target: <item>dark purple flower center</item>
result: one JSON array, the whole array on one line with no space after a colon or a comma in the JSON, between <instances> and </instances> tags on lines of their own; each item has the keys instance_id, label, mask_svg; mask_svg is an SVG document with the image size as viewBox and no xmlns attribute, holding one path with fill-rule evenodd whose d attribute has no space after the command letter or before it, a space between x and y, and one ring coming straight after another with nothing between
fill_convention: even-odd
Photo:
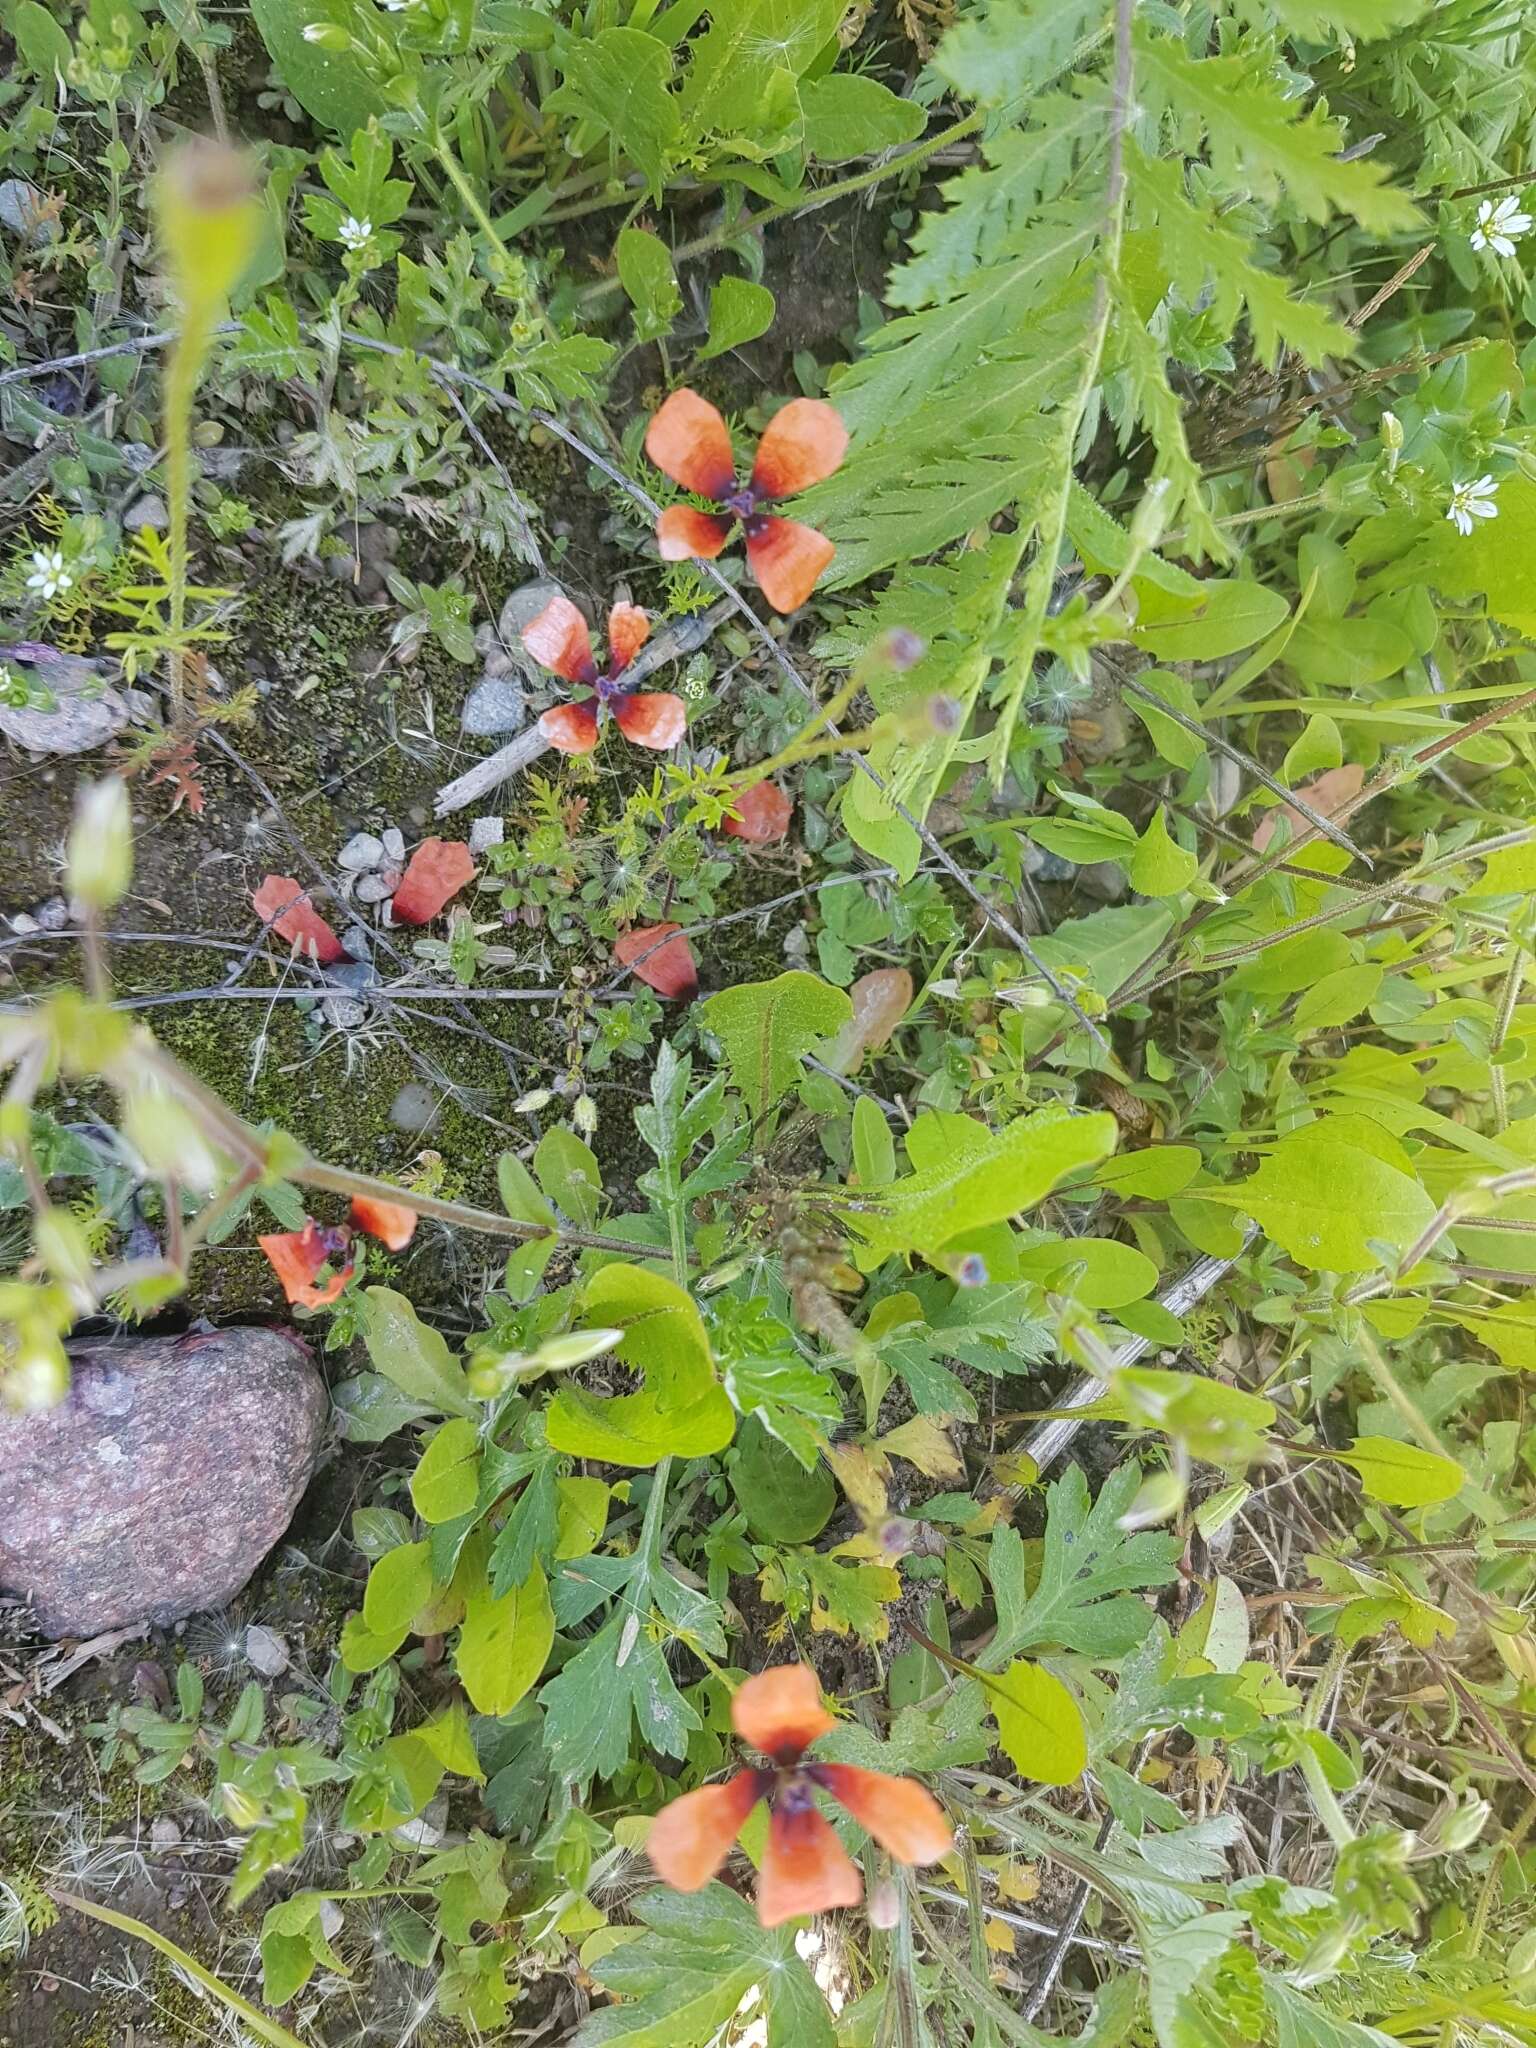
<instances>
[{"instance_id":1,"label":"dark purple flower center","mask_svg":"<svg viewBox=\"0 0 1536 2048\"><path fill-rule=\"evenodd\" d=\"M734 488L719 500L722 510L741 520L750 534L760 522L758 512L761 500L754 484L750 480Z\"/></svg>"}]
</instances>

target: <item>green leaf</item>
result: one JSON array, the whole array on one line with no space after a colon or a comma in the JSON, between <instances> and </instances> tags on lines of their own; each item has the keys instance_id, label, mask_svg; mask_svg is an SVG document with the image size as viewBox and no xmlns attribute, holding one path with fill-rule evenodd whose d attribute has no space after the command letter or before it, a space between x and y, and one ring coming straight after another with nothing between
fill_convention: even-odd
<instances>
[{"instance_id":1,"label":"green leaf","mask_svg":"<svg viewBox=\"0 0 1536 2048\"><path fill-rule=\"evenodd\" d=\"M473 1706L480 1713L498 1717L509 1713L538 1680L553 1644L554 1619L544 1570L536 1563L527 1581L498 1598L492 1595L481 1566L477 1579L473 1569L466 1575L465 1614L454 1656L455 1667Z\"/></svg>"},{"instance_id":2,"label":"green leaf","mask_svg":"<svg viewBox=\"0 0 1536 2048\"><path fill-rule=\"evenodd\" d=\"M1278 73L1256 64L1250 52L1196 56L1181 42L1157 32L1142 18L1136 37L1137 99L1150 114L1178 116L1203 128L1215 177L1273 203L1283 194L1311 220L1325 223L1335 211L1352 217L1371 234L1387 234L1415 226L1422 217L1410 198L1386 187L1387 170L1374 160L1343 158L1346 136L1343 125L1314 107L1304 114Z\"/></svg>"},{"instance_id":3,"label":"green leaf","mask_svg":"<svg viewBox=\"0 0 1536 2048\"><path fill-rule=\"evenodd\" d=\"M1312 2000L1277 1974L1263 1972L1264 1997L1276 2026L1276 2048L1398 2048L1399 2037L1336 2015Z\"/></svg>"},{"instance_id":4,"label":"green leaf","mask_svg":"<svg viewBox=\"0 0 1536 2048\"><path fill-rule=\"evenodd\" d=\"M340 1435L351 1442L376 1443L385 1440L407 1424L441 1411L439 1403L411 1399L380 1373L364 1372L340 1383L333 1391L332 1404Z\"/></svg>"},{"instance_id":5,"label":"green leaf","mask_svg":"<svg viewBox=\"0 0 1536 2048\"><path fill-rule=\"evenodd\" d=\"M1160 756L1174 767L1190 769L1206 751L1204 742L1137 695L1127 698L1128 706L1146 727ZM1158 697L1188 718L1198 720L1199 706L1189 682L1172 672L1148 668L1137 675L1136 681L1140 688Z\"/></svg>"},{"instance_id":6,"label":"green leaf","mask_svg":"<svg viewBox=\"0 0 1536 2048\"><path fill-rule=\"evenodd\" d=\"M1036 95L1078 59L1080 46L1093 28L1103 33L1103 9L1092 0L994 0L991 5L958 21L945 35L934 60L934 69L962 94L989 107Z\"/></svg>"},{"instance_id":7,"label":"green leaf","mask_svg":"<svg viewBox=\"0 0 1536 2048\"><path fill-rule=\"evenodd\" d=\"M710 27L691 44L691 60L680 98L681 114L691 134L781 140L798 109L793 85L832 38L842 14L842 0L716 0L709 10Z\"/></svg>"},{"instance_id":8,"label":"green leaf","mask_svg":"<svg viewBox=\"0 0 1536 2048\"><path fill-rule=\"evenodd\" d=\"M1371 1271L1379 1262L1372 1239L1400 1252L1408 1248L1437 1212L1435 1202L1410 1174L1362 1145L1361 1135L1372 1128L1360 1117L1319 1119L1281 1138L1251 1178L1229 1189L1202 1190L1202 1199L1223 1201L1250 1217L1304 1269L1350 1273Z\"/></svg>"},{"instance_id":9,"label":"green leaf","mask_svg":"<svg viewBox=\"0 0 1536 2048\"><path fill-rule=\"evenodd\" d=\"M689 1736L701 1727L699 1716L678 1690L660 1646L643 1618L628 1612L607 1624L541 1691L540 1700L545 1713L545 1741L557 1773L568 1782L586 1783L594 1776L610 1779L632 1762L632 1723L639 1725L643 1746L681 1760L687 1753Z\"/></svg>"},{"instance_id":10,"label":"green leaf","mask_svg":"<svg viewBox=\"0 0 1536 2048\"><path fill-rule=\"evenodd\" d=\"M1119 1656L1142 1641L1156 1618L1149 1607L1131 1594L1169 1583L1177 1576L1178 1538L1158 1531L1123 1532L1118 1523L1141 1484L1141 1468L1128 1462L1116 1468L1091 1503L1085 1474L1075 1465L1048 1489L1046 1526L1038 1580L1032 1592L1026 1592L1024 1540L1010 1527L999 1528L993 1536L988 1570L998 1605L997 1632L979 1660L990 1669L1001 1666L1024 1650L1051 1644L1097 1657Z\"/></svg>"},{"instance_id":11,"label":"green leaf","mask_svg":"<svg viewBox=\"0 0 1536 2048\"><path fill-rule=\"evenodd\" d=\"M753 1535L764 1542L786 1544L808 1543L823 1531L837 1504L838 1492L830 1473L820 1463L809 1470L755 1418L750 1418L740 1432L739 1449L729 1472L732 1491Z\"/></svg>"},{"instance_id":12,"label":"green leaf","mask_svg":"<svg viewBox=\"0 0 1536 2048\"><path fill-rule=\"evenodd\" d=\"M410 1495L420 1519L432 1525L449 1521L473 1508L478 1494L480 1467L479 1435L475 1424L464 1418L452 1418L433 1435L410 1481Z\"/></svg>"},{"instance_id":13,"label":"green leaf","mask_svg":"<svg viewBox=\"0 0 1536 2048\"><path fill-rule=\"evenodd\" d=\"M8 19L8 28L23 61L33 75L43 80L64 79L73 54L73 47L68 36L51 13L37 0L21 0Z\"/></svg>"},{"instance_id":14,"label":"green leaf","mask_svg":"<svg viewBox=\"0 0 1536 2048\"><path fill-rule=\"evenodd\" d=\"M804 971L791 970L768 982L740 984L712 996L700 1006L705 1027L719 1039L736 1086L754 1119L760 1118L799 1082L801 1057L823 1039L832 1036L852 1015L852 1002L844 992Z\"/></svg>"},{"instance_id":15,"label":"green leaf","mask_svg":"<svg viewBox=\"0 0 1536 2048\"><path fill-rule=\"evenodd\" d=\"M1369 1006L1379 991L1385 972L1383 965L1368 962L1341 968L1320 977L1302 993L1293 1015L1294 1028L1298 1039L1320 1029L1331 1028L1347 1023Z\"/></svg>"},{"instance_id":16,"label":"green leaf","mask_svg":"<svg viewBox=\"0 0 1536 2048\"><path fill-rule=\"evenodd\" d=\"M997 1677L985 1680L988 1706L997 1725L1000 1744L1020 1774L1045 1784L1062 1785L1072 1782L1086 1769L1088 1760L1087 1736L1080 1708L1065 1684L1042 1666L1019 1659Z\"/></svg>"},{"instance_id":17,"label":"green leaf","mask_svg":"<svg viewBox=\"0 0 1536 2048\"><path fill-rule=\"evenodd\" d=\"M411 1731L416 1740L422 1742L450 1773L483 1783L484 1775L470 1730L468 1715L462 1703L456 1701L436 1716L414 1727Z\"/></svg>"},{"instance_id":18,"label":"green leaf","mask_svg":"<svg viewBox=\"0 0 1536 2048\"><path fill-rule=\"evenodd\" d=\"M556 55L565 79L558 90L544 99L545 110L573 115L597 124L641 173L652 196L660 198L668 156L679 135L678 105L669 89L673 57L661 42L638 29L610 26L593 35L578 34L563 42Z\"/></svg>"},{"instance_id":19,"label":"green leaf","mask_svg":"<svg viewBox=\"0 0 1536 2048\"><path fill-rule=\"evenodd\" d=\"M1432 5L1434 0L1270 0L1273 10L1289 34L1314 42L1325 42L1335 37L1356 41L1375 40L1420 20Z\"/></svg>"},{"instance_id":20,"label":"green leaf","mask_svg":"<svg viewBox=\"0 0 1536 2048\"><path fill-rule=\"evenodd\" d=\"M1132 887L1140 894L1155 899L1179 894L1189 887L1199 870L1198 858L1173 840L1168 832L1166 806L1160 805L1138 841L1127 863L1127 874Z\"/></svg>"},{"instance_id":21,"label":"green leaf","mask_svg":"<svg viewBox=\"0 0 1536 2048\"><path fill-rule=\"evenodd\" d=\"M668 332L683 304L669 250L656 234L629 227L621 229L615 250L620 281L635 310L635 333L637 341L648 341Z\"/></svg>"},{"instance_id":22,"label":"green leaf","mask_svg":"<svg viewBox=\"0 0 1536 2048\"><path fill-rule=\"evenodd\" d=\"M512 1152L500 1154L497 1163L498 1190L506 1213L512 1220L552 1231L558 1226L555 1212L527 1166Z\"/></svg>"},{"instance_id":23,"label":"green leaf","mask_svg":"<svg viewBox=\"0 0 1536 2048\"><path fill-rule=\"evenodd\" d=\"M927 111L915 102L901 97L876 80L862 74L834 73L803 86L800 97L804 121L804 145L809 155L832 164L871 154L916 139L927 125Z\"/></svg>"},{"instance_id":24,"label":"green leaf","mask_svg":"<svg viewBox=\"0 0 1536 2048\"><path fill-rule=\"evenodd\" d=\"M388 109L356 59L347 52L332 51L306 41L303 29L317 17L313 0L252 0L250 11L283 85L313 119L345 137Z\"/></svg>"},{"instance_id":25,"label":"green leaf","mask_svg":"<svg viewBox=\"0 0 1536 2048\"><path fill-rule=\"evenodd\" d=\"M871 1096L861 1094L855 1103L852 1119L852 1153L859 1186L870 1189L883 1187L895 1178L896 1164L894 1142L885 1114Z\"/></svg>"},{"instance_id":26,"label":"green leaf","mask_svg":"<svg viewBox=\"0 0 1536 2048\"><path fill-rule=\"evenodd\" d=\"M365 1289L358 1304L358 1317L369 1356L375 1368L407 1397L435 1411L478 1418L482 1410L469 1394L463 1369L454 1361L442 1336L421 1322L408 1299L392 1290L377 1286Z\"/></svg>"},{"instance_id":27,"label":"green leaf","mask_svg":"<svg viewBox=\"0 0 1536 2048\"><path fill-rule=\"evenodd\" d=\"M750 1990L760 1988L767 2048L834 2048L835 2034L826 2001L796 1949L795 1923L763 1930L751 1906L723 1884L712 1883L696 1894L680 1894L658 1887L634 1901L632 1910L649 1931L604 1955L593 1968L598 1980L622 2002L590 2014L576 2032L571 2048L700 2048L720 2035Z\"/></svg>"},{"instance_id":28,"label":"green leaf","mask_svg":"<svg viewBox=\"0 0 1536 2048\"><path fill-rule=\"evenodd\" d=\"M1158 663L1179 660L1212 660L1241 650L1273 631L1288 614L1286 598L1260 584L1240 579L1212 579L1203 583L1199 600L1182 599L1158 590L1144 597L1132 639Z\"/></svg>"},{"instance_id":29,"label":"green leaf","mask_svg":"<svg viewBox=\"0 0 1536 2048\"><path fill-rule=\"evenodd\" d=\"M383 1637L402 1633L432 1595L433 1577L428 1542L420 1541L402 1545L385 1553L372 1565L365 1589L362 1609L363 1623L372 1634Z\"/></svg>"},{"instance_id":30,"label":"green leaf","mask_svg":"<svg viewBox=\"0 0 1536 2048\"><path fill-rule=\"evenodd\" d=\"M931 1255L960 1235L1030 1209L1060 1180L1097 1164L1113 1150L1117 1136L1116 1120L1106 1113L1079 1114L1056 1105L1016 1119L997 1134L970 1118L946 1112L924 1112L907 1139L909 1154L922 1160L918 1171L892 1182L882 1192L884 1210L877 1214L850 1213L849 1224L874 1252L914 1251Z\"/></svg>"},{"instance_id":31,"label":"green leaf","mask_svg":"<svg viewBox=\"0 0 1536 2048\"><path fill-rule=\"evenodd\" d=\"M734 1432L734 1410L717 1380L704 1325L690 1296L664 1275L616 1263L599 1269L582 1292L582 1314L590 1327L623 1330L614 1354L641 1372L644 1384L638 1393L602 1399L568 1383L554 1397L546 1412L546 1434L552 1449L638 1467L652 1464L665 1455L698 1456L723 1448Z\"/></svg>"},{"instance_id":32,"label":"green leaf","mask_svg":"<svg viewBox=\"0 0 1536 2048\"><path fill-rule=\"evenodd\" d=\"M603 1199L601 1170L594 1151L566 1125L555 1124L542 1136L534 1153L534 1169L540 1188L565 1216L580 1227L590 1228L597 1222Z\"/></svg>"},{"instance_id":33,"label":"green leaf","mask_svg":"<svg viewBox=\"0 0 1536 2048\"><path fill-rule=\"evenodd\" d=\"M766 332L772 324L775 312L774 295L768 288L733 274L727 274L712 287L707 341L697 352L700 361L712 358L757 338Z\"/></svg>"},{"instance_id":34,"label":"green leaf","mask_svg":"<svg viewBox=\"0 0 1536 2048\"><path fill-rule=\"evenodd\" d=\"M568 1474L557 1479L557 1529L554 1555L557 1560L566 1561L590 1554L603 1536L613 1495L610 1486L600 1478Z\"/></svg>"},{"instance_id":35,"label":"green leaf","mask_svg":"<svg viewBox=\"0 0 1536 2048\"><path fill-rule=\"evenodd\" d=\"M1391 1505L1411 1508L1435 1505L1451 1500L1460 1492L1467 1476L1452 1458L1399 1440L1374 1435L1356 1438L1349 1449L1337 1455L1340 1461L1356 1470L1367 1498Z\"/></svg>"}]
</instances>

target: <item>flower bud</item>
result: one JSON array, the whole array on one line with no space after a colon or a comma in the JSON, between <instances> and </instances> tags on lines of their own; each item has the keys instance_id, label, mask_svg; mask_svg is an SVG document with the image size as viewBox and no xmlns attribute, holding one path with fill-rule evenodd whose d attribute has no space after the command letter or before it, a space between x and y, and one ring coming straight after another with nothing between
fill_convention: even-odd
<instances>
[{"instance_id":1,"label":"flower bud","mask_svg":"<svg viewBox=\"0 0 1536 2048\"><path fill-rule=\"evenodd\" d=\"M227 1782L219 1788L225 1814L238 1829L249 1829L255 1827L263 1816L260 1804L242 1788Z\"/></svg>"},{"instance_id":2,"label":"flower bud","mask_svg":"<svg viewBox=\"0 0 1536 2048\"><path fill-rule=\"evenodd\" d=\"M1178 1512L1185 1498L1186 1490L1184 1481L1172 1471L1164 1470L1149 1475L1118 1522L1118 1528L1128 1532L1155 1526L1169 1519Z\"/></svg>"},{"instance_id":3,"label":"flower bud","mask_svg":"<svg viewBox=\"0 0 1536 2048\"><path fill-rule=\"evenodd\" d=\"M43 1263L54 1278L72 1290L84 1291L89 1298L93 1262L86 1234L72 1213L58 1206L48 1206L38 1215L34 1224L34 1246Z\"/></svg>"},{"instance_id":4,"label":"flower bud","mask_svg":"<svg viewBox=\"0 0 1536 2048\"><path fill-rule=\"evenodd\" d=\"M222 1179L225 1165L188 1108L165 1090L152 1084L134 1088L124 1096L121 1120L121 1132L152 1174L172 1178L191 1191L209 1195Z\"/></svg>"},{"instance_id":5,"label":"flower bud","mask_svg":"<svg viewBox=\"0 0 1536 2048\"><path fill-rule=\"evenodd\" d=\"M535 1113L543 1109L553 1098L553 1091L547 1088L539 1088L522 1095L513 1104L514 1111L520 1113Z\"/></svg>"},{"instance_id":6,"label":"flower bud","mask_svg":"<svg viewBox=\"0 0 1536 2048\"><path fill-rule=\"evenodd\" d=\"M336 53L344 53L351 48L351 39L346 29L339 24L322 21L315 21L305 25L302 32L304 40L308 43Z\"/></svg>"},{"instance_id":7,"label":"flower bud","mask_svg":"<svg viewBox=\"0 0 1536 2048\"><path fill-rule=\"evenodd\" d=\"M132 877L132 825L127 787L120 778L110 777L99 783L82 788L78 796L67 848L66 881L71 896L95 912L110 909L127 893Z\"/></svg>"},{"instance_id":8,"label":"flower bud","mask_svg":"<svg viewBox=\"0 0 1536 2048\"><path fill-rule=\"evenodd\" d=\"M587 1093L579 1094L572 1106L572 1121L576 1130L584 1136L590 1136L596 1131L598 1120L598 1112L596 1103Z\"/></svg>"},{"instance_id":9,"label":"flower bud","mask_svg":"<svg viewBox=\"0 0 1536 2048\"><path fill-rule=\"evenodd\" d=\"M867 1907L867 1918L871 1927L880 1931L888 1931L895 1928L898 1923L900 1914L900 1900L895 1884L888 1878L878 1883L869 1893Z\"/></svg>"},{"instance_id":10,"label":"flower bud","mask_svg":"<svg viewBox=\"0 0 1536 2048\"><path fill-rule=\"evenodd\" d=\"M0 1373L0 1393L6 1405L23 1413L36 1413L56 1406L67 1393L70 1381L68 1358L57 1336L46 1330L23 1331L13 1362Z\"/></svg>"},{"instance_id":11,"label":"flower bud","mask_svg":"<svg viewBox=\"0 0 1536 2048\"><path fill-rule=\"evenodd\" d=\"M539 1347L535 1355L538 1365L545 1370L568 1370L579 1366L611 1350L625 1334L622 1330L605 1328L571 1332L545 1340Z\"/></svg>"},{"instance_id":12,"label":"flower bud","mask_svg":"<svg viewBox=\"0 0 1536 2048\"><path fill-rule=\"evenodd\" d=\"M158 222L185 323L200 327L221 315L224 302L247 268L255 249L261 216L248 157L224 144L202 138L182 147L170 159L158 182L156 195ZM344 30L337 30L344 48L348 40Z\"/></svg>"}]
</instances>

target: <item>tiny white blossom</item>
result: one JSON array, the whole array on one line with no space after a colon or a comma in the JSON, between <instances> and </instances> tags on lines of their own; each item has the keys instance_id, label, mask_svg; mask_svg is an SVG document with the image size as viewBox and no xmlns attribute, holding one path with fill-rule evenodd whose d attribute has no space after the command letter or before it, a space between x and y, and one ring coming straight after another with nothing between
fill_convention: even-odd
<instances>
[{"instance_id":1,"label":"tiny white blossom","mask_svg":"<svg viewBox=\"0 0 1536 2048\"><path fill-rule=\"evenodd\" d=\"M1519 210L1519 201L1512 195L1507 195L1496 203L1486 199L1479 205L1476 226L1469 237L1473 250L1490 249L1500 257L1512 257L1516 252L1515 243L1536 225L1531 215Z\"/></svg>"},{"instance_id":2,"label":"tiny white blossom","mask_svg":"<svg viewBox=\"0 0 1536 2048\"><path fill-rule=\"evenodd\" d=\"M1455 484L1445 516L1466 537L1473 532L1475 519L1495 519L1499 510L1494 500L1498 485L1491 474L1485 474L1479 478Z\"/></svg>"},{"instance_id":3,"label":"tiny white blossom","mask_svg":"<svg viewBox=\"0 0 1536 2048\"><path fill-rule=\"evenodd\" d=\"M44 599L50 599L72 587L73 577L66 568L62 551L56 550L36 551L32 556L32 572L27 579L27 588L40 594Z\"/></svg>"},{"instance_id":4,"label":"tiny white blossom","mask_svg":"<svg viewBox=\"0 0 1536 2048\"><path fill-rule=\"evenodd\" d=\"M349 216L340 223L337 232L340 240L348 250L355 251L362 249L371 238L373 231L372 223L366 219L360 220L353 216Z\"/></svg>"}]
</instances>

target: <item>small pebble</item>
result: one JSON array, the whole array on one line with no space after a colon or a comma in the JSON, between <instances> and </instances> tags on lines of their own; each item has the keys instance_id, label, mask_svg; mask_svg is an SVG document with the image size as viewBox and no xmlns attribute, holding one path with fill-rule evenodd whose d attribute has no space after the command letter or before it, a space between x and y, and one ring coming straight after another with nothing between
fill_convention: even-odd
<instances>
[{"instance_id":1,"label":"small pebble","mask_svg":"<svg viewBox=\"0 0 1536 2048\"><path fill-rule=\"evenodd\" d=\"M342 942L350 958L347 962L336 964L332 971L332 978L341 980L344 985L354 988L364 987L375 978L371 962L372 935L361 923L353 923L342 932ZM336 968L345 970L338 974Z\"/></svg>"},{"instance_id":2,"label":"small pebble","mask_svg":"<svg viewBox=\"0 0 1536 2048\"><path fill-rule=\"evenodd\" d=\"M154 1850L164 1852L179 1846L182 1840L182 1832L174 1820L161 1815L152 1822L150 1832L151 1845Z\"/></svg>"},{"instance_id":3,"label":"small pebble","mask_svg":"<svg viewBox=\"0 0 1536 2048\"><path fill-rule=\"evenodd\" d=\"M402 1084L393 1101L389 1113L391 1123L399 1130L413 1134L425 1133L437 1119L439 1106L438 1099L432 1090L418 1080Z\"/></svg>"},{"instance_id":4,"label":"small pebble","mask_svg":"<svg viewBox=\"0 0 1536 2048\"><path fill-rule=\"evenodd\" d=\"M366 1015L366 1005L352 997L328 997L321 1003L322 1014L329 1027L338 1030L352 1030L361 1025Z\"/></svg>"},{"instance_id":5,"label":"small pebble","mask_svg":"<svg viewBox=\"0 0 1536 2048\"><path fill-rule=\"evenodd\" d=\"M503 843L505 839L505 822L502 816L485 816L475 819L471 824L469 842L471 853L478 856Z\"/></svg>"},{"instance_id":6,"label":"small pebble","mask_svg":"<svg viewBox=\"0 0 1536 2048\"><path fill-rule=\"evenodd\" d=\"M166 530L170 524L165 500L153 493L146 493L134 501L124 514L123 522L126 529L135 533L146 526L158 532Z\"/></svg>"},{"instance_id":7,"label":"small pebble","mask_svg":"<svg viewBox=\"0 0 1536 2048\"><path fill-rule=\"evenodd\" d=\"M246 1629L244 1647L247 1660L263 1676L276 1677L288 1670L291 1660L289 1648L285 1640L275 1632L261 1625L253 1624Z\"/></svg>"},{"instance_id":8,"label":"small pebble","mask_svg":"<svg viewBox=\"0 0 1536 2048\"><path fill-rule=\"evenodd\" d=\"M403 833L397 827L389 827L382 833L382 843L386 860L393 865L402 866L405 858L405 845Z\"/></svg>"},{"instance_id":9,"label":"small pebble","mask_svg":"<svg viewBox=\"0 0 1536 2048\"><path fill-rule=\"evenodd\" d=\"M485 737L518 731L525 724L527 715L523 691L511 676L486 674L470 693L461 711L461 728L468 735Z\"/></svg>"},{"instance_id":10,"label":"small pebble","mask_svg":"<svg viewBox=\"0 0 1536 2048\"><path fill-rule=\"evenodd\" d=\"M389 866L373 870L358 877L355 894L360 902L371 904L380 903L392 897L401 879L402 871L397 867Z\"/></svg>"},{"instance_id":11,"label":"small pebble","mask_svg":"<svg viewBox=\"0 0 1536 2048\"><path fill-rule=\"evenodd\" d=\"M384 846L381 839L369 832L357 832L343 847L337 857L338 866L347 871L361 871L378 867L384 859Z\"/></svg>"}]
</instances>

